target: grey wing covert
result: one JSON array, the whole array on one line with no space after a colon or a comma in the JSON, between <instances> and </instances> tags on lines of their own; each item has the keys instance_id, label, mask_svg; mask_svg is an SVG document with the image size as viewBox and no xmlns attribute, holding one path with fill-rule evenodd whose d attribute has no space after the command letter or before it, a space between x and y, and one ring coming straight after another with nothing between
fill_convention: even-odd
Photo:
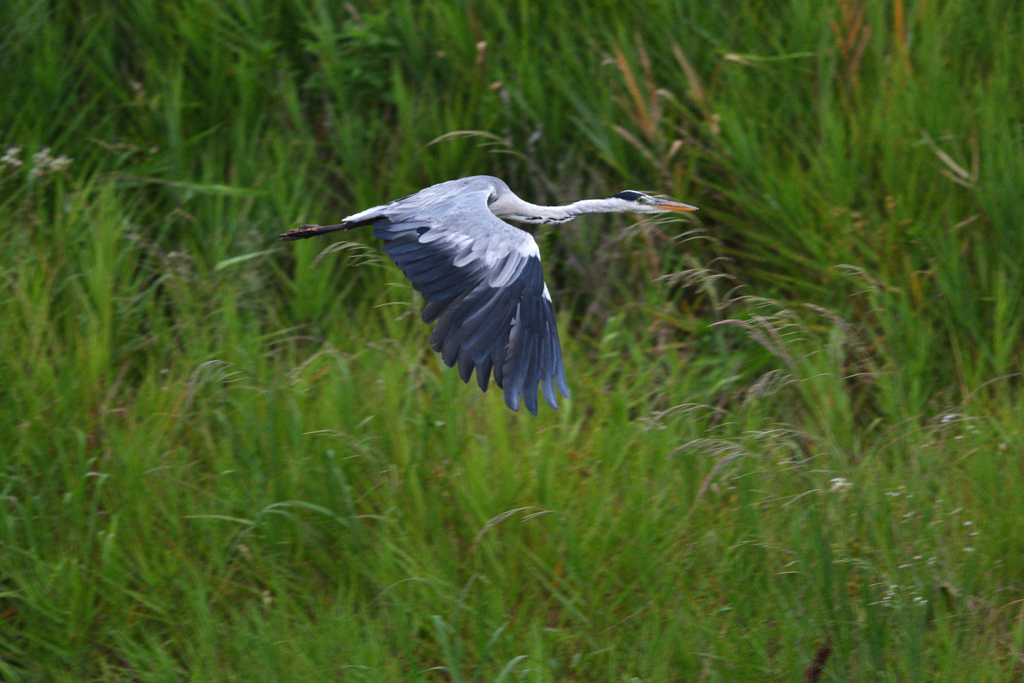
<instances>
[{"instance_id":1,"label":"grey wing covert","mask_svg":"<svg viewBox=\"0 0 1024 683\"><path fill-rule=\"evenodd\" d=\"M556 387L566 398L570 397L564 369L554 311L544 283L539 255L511 247L499 255L482 253L469 235L447 230L431 222L411 218L404 220L383 219L374 221L374 236L384 241L383 251L397 264L427 302L421 318L427 324L437 321L429 341L450 368L458 363L460 377L467 384L475 368L480 389L486 392L492 371L495 383L503 389L506 405L517 412L521 397L530 413L537 415L537 384L548 404L557 409ZM528 233L522 234L537 251ZM520 232L495 218L503 227Z\"/></svg>"}]
</instances>

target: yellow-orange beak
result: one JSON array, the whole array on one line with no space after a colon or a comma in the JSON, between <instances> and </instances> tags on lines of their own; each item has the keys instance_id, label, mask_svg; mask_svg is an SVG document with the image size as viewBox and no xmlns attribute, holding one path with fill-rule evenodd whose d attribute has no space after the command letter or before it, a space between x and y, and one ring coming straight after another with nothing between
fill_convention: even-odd
<instances>
[{"instance_id":1,"label":"yellow-orange beak","mask_svg":"<svg viewBox=\"0 0 1024 683\"><path fill-rule=\"evenodd\" d=\"M698 211L697 207L690 205L673 201L656 198L652 198L653 200L652 206L660 210L669 211L687 212Z\"/></svg>"}]
</instances>

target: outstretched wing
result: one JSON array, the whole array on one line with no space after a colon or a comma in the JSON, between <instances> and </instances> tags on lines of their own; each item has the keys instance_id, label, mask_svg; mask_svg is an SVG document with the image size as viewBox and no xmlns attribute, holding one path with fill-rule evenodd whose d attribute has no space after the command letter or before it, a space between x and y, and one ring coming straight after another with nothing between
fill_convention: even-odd
<instances>
[{"instance_id":1,"label":"outstretched wing","mask_svg":"<svg viewBox=\"0 0 1024 683\"><path fill-rule=\"evenodd\" d=\"M350 216L342 222L347 227L372 224L374 236L384 241L383 251L395 262L425 299L423 322L436 322L429 341L449 367L458 364L460 377L467 384L475 368L479 387L486 392L492 371L495 383L503 389L506 405L517 412L521 398L530 412L536 415L538 383L547 402L557 409L556 387L567 399L569 395L553 307L543 277L539 250L532 236L500 220L488 208L488 201L500 181L486 177L474 177L434 186L403 199Z\"/></svg>"}]
</instances>

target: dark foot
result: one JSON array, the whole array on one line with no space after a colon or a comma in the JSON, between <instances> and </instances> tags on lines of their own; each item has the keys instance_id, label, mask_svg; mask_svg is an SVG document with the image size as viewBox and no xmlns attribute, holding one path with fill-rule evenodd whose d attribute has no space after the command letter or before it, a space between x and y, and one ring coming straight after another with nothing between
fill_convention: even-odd
<instances>
[{"instance_id":1,"label":"dark foot","mask_svg":"<svg viewBox=\"0 0 1024 683\"><path fill-rule=\"evenodd\" d=\"M305 239L330 232L347 229L345 228L349 227L342 224L327 226L323 226L312 224L307 224L279 235L280 241L292 241L301 239Z\"/></svg>"}]
</instances>

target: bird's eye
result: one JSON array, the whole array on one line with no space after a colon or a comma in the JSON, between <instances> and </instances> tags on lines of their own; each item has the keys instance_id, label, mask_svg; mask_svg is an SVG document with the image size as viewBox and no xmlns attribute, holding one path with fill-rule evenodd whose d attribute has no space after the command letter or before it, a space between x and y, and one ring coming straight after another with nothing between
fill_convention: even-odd
<instances>
[{"instance_id":1,"label":"bird's eye","mask_svg":"<svg viewBox=\"0 0 1024 683\"><path fill-rule=\"evenodd\" d=\"M636 200L637 203L644 204L650 204L651 202L651 198L645 195L640 195Z\"/></svg>"}]
</instances>

